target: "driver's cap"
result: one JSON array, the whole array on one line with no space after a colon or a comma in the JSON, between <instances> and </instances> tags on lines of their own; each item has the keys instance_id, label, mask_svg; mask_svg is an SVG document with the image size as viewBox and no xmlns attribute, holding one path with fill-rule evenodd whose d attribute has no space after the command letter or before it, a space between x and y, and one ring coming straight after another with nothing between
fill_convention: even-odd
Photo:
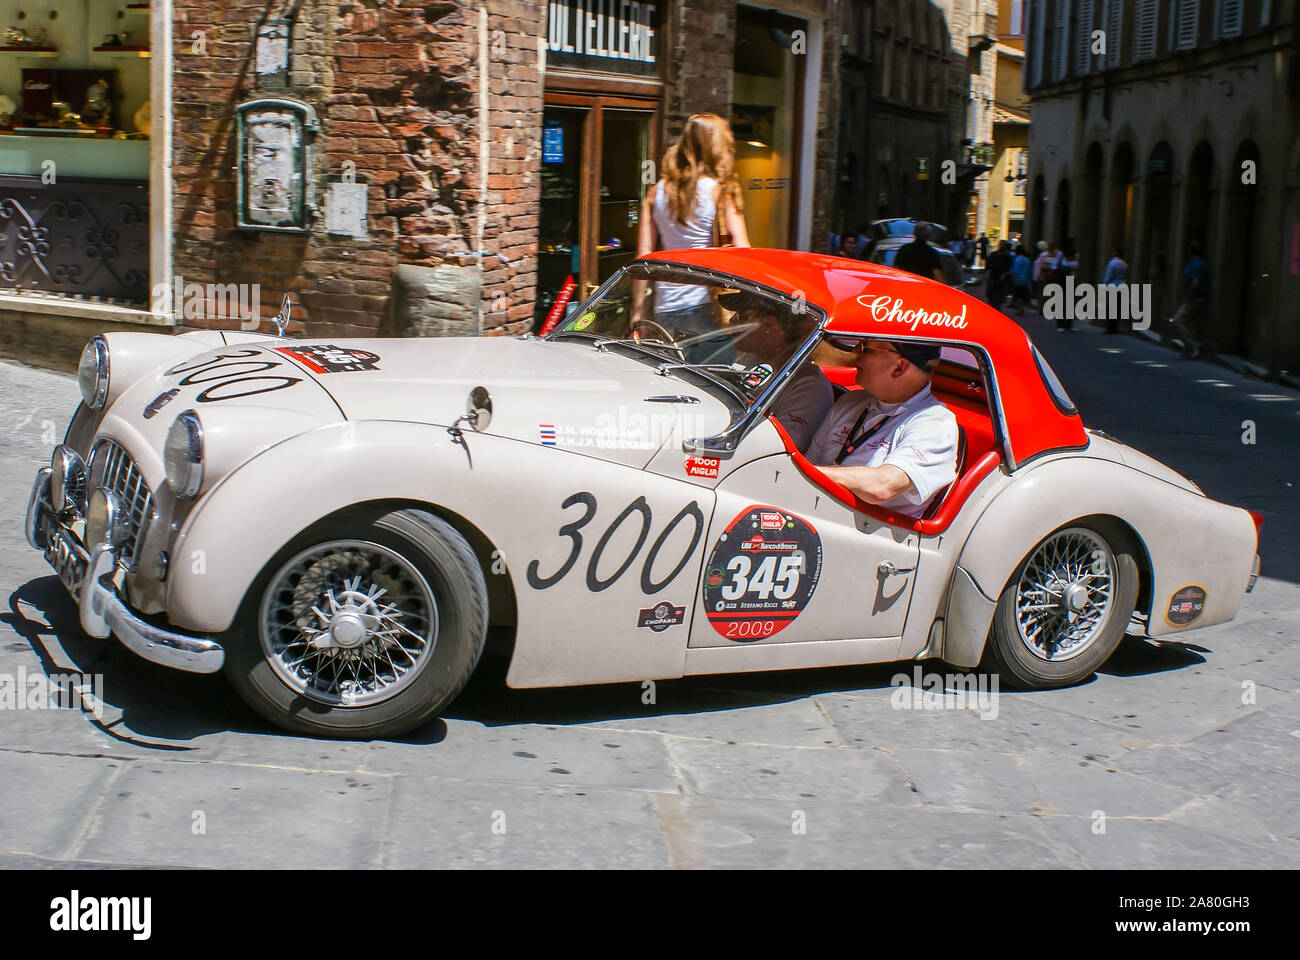
<instances>
[{"instance_id":1,"label":"driver's cap","mask_svg":"<svg viewBox=\"0 0 1300 960\"><path fill-rule=\"evenodd\" d=\"M780 305L768 298L748 291L738 291L730 293L719 294L717 298L719 303L726 309L738 312L747 309L762 309L774 314L779 311Z\"/></svg>"}]
</instances>

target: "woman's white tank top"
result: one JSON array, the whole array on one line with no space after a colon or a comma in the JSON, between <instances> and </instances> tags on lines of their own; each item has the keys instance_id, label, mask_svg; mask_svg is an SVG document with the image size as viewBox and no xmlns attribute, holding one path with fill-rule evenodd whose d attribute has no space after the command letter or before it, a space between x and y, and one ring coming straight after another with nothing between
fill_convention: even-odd
<instances>
[{"instance_id":1,"label":"woman's white tank top","mask_svg":"<svg viewBox=\"0 0 1300 960\"><path fill-rule=\"evenodd\" d=\"M713 197L718 181L710 177L700 177L697 182L695 207L685 224L678 223L669 210L663 180L656 183L653 209L654 223L659 235L659 248L665 250L710 247L713 242L713 229L717 211ZM708 297L707 288L697 286L658 282L655 286L655 307L658 312L686 309L702 304Z\"/></svg>"}]
</instances>

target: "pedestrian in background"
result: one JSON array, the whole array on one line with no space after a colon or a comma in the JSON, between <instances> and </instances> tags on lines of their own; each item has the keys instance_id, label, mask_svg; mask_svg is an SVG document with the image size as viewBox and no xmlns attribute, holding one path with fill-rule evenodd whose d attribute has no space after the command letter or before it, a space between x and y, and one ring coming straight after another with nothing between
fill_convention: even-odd
<instances>
[{"instance_id":1,"label":"pedestrian in background","mask_svg":"<svg viewBox=\"0 0 1300 960\"><path fill-rule=\"evenodd\" d=\"M1034 287L1035 304L1040 310L1043 300L1043 288L1048 281L1051 263L1055 255L1055 245L1040 239L1037 244L1038 254L1033 265L1032 279Z\"/></svg>"},{"instance_id":2,"label":"pedestrian in background","mask_svg":"<svg viewBox=\"0 0 1300 960\"><path fill-rule=\"evenodd\" d=\"M1015 250L1010 272L1012 305L1018 305L1017 316L1023 316L1025 307L1031 299L1031 275L1032 265L1027 251L1023 245L1018 245Z\"/></svg>"},{"instance_id":3,"label":"pedestrian in background","mask_svg":"<svg viewBox=\"0 0 1300 960\"><path fill-rule=\"evenodd\" d=\"M1126 284L1127 265L1123 258L1123 249L1117 247L1112 251L1112 255L1105 268L1101 286L1110 286L1121 287ZM1106 334L1115 334L1119 332L1119 317L1108 315L1106 329Z\"/></svg>"},{"instance_id":4,"label":"pedestrian in background","mask_svg":"<svg viewBox=\"0 0 1300 960\"><path fill-rule=\"evenodd\" d=\"M1013 259L1011 254L1009 242L1003 240L993 253L989 254L985 275L985 286L986 300L992 305L1000 309L1006 295L1008 278Z\"/></svg>"},{"instance_id":5,"label":"pedestrian in background","mask_svg":"<svg viewBox=\"0 0 1300 960\"><path fill-rule=\"evenodd\" d=\"M1067 277L1074 275L1078 265L1076 244L1074 238L1067 238L1053 260L1050 275L1050 282L1064 284ZM1058 318L1057 323L1058 330L1067 332L1072 330L1073 319L1071 310L1061 310L1062 317Z\"/></svg>"},{"instance_id":6,"label":"pedestrian in background","mask_svg":"<svg viewBox=\"0 0 1300 960\"><path fill-rule=\"evenodd\" d=\"M867 259L874 246L874 241L870 234L869 224L865 222L860 222L857 231L858 238L857 243L852 255L856 259Z\"/></svg>"},{"instance_id":7,"label":"pedestrian in background","mask_svg":"<svg viewBox=\"0 0 1300 960\"><path fill-rule=\"evenodd\" d=\"M987 270L988 260L989 239L986 234L981 234L977 242L981 266Z\"/></svg>"},{"instance_id":8,"label":"pedestrian in background","mask_svg":"<svg viewBox=\"0 0 1300 960\"><path fill-rule=\"evenodd\" d=\"M927 278L943 282L942 266L939 255L929 244L930 226L925 223L917 223L914 228L915 240L900 247L895 256L893 266Z\"/></svg>"},{"instance_id":9,"label":"pedestrian in background","mask_svg":"<svg viewBox=\"0 0 1300 960\"><path fill-rule=\"evenodd\" d=\"M1208 269L1201 255L1202 249L1199 242L1193 241L1189 244L1189 260L1183 271L1182 288L1182 302L1173 320L1174 327L1183 343L1179 359L1191 359L1205 354L1205 310L1209 292L1209 276Z\"/></svg>"},{"instance_id":10,"label":"pedestrian in background","mask_svg":"<svg viewBox=\"0 0 1300 960\"><path fill-rule=\"evenodd\" d=\"M734 137L728 122L714 113L695 114L687 119L680 139L666 150L661 163L662 176L643 201L638 236L639 257L654 251L722 246L749 247L740 182L734 172L735 154ZM654 286L654 321L663 327L704 334L717 328L715 305L706 286L655 281ZM633 319L642 319L645 309L644 281L634 281Z\"/></svg>"},{"instance_id":11,"label":"pedestrian in background","mask_svg":"<svg viewBox=\"0 0 1300 960\"><path fill-rule=\"evenodd\" d=\"M976 249L975 241L973 235L968 232L963 243L963 249L962 258L965 269L970 271L973 267Z\"/></svg>"}]
</instances>

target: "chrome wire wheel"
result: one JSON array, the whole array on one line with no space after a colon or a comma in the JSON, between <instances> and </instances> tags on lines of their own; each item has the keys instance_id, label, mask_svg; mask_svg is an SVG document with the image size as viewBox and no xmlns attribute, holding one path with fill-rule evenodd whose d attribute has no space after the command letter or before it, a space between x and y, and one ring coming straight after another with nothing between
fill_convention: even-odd
<instances>
[{"instance_id":1,"label":"chrome wire wheel","mask_svg":"<svg viewBox=\"0 0 1300 960\"><path fill-rule=\"evenodd\" d=\"M390 548L369 541L343 540L316 545L295 555L272 577L263 597L260 615L260 639L266 660L280 680L296 693L330 706L361 707L389 700L414 681L431 658L438 634L438 607L428 582L412 562Z\"/></svg>"},{"instance_id":2,"label":"chrome wire wheel","mask_svg":"<svg viewBox=\"0 0 1300 960\"><path fill-rule=\"evenodd\" d=\"M1057 532L1042 543L1027 560L1017 585L1015 597L1015 618L1020 639L1031 654L1039 660L1054 662L1069 660L1082 654L1094 644L1105 628L1113 602L1117 575L1116 559L1110 547L1095 531L1079 526Z\"/></svg>"}]
</instances>

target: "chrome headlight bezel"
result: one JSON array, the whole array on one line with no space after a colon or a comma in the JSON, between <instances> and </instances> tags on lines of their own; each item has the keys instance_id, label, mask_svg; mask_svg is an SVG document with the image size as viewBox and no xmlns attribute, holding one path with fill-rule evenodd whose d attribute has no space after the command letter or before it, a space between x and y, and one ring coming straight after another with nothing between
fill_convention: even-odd
<instances>
[{"instance_id":1,"label":"chrome headlight bezel","mask_svg":"<svg viewBox=\"0 0 1300 960\"><path fill-rule=\"evenodd\" d=\"M192 499L197 495L202 485L203 475L203 438L202 425L196 412L191 409L179 414L169 429L164 447L164 460L166 479L177 499Z\"/></svg>"},{"instance_id":2,"label":"chrome headlight bezel","mask_svg":"<svg viewBox=\"0 0 1300 960\"><path fill-rule=\"evenodd\" d=\"M51 455L51 470L49 494L50 503L56 513L62 513L66 510L71 509L84 513L87 507L88 470L84 461L76 451L63 444L58 444Z\"/></svg>"},{"instance_id":3,"label":"chrome headlight bezel","mask_svg":"<svg viewBox=\"0 0 1300 960\"><path fill-rule=\"evenodd\" d=\"M107 399L110 382L110 365L108 343L102 335L95 337L88 341L82 353L78 368L78 382L85 403L93 409L102 409Z\"/></svg>"}]
</instances>

